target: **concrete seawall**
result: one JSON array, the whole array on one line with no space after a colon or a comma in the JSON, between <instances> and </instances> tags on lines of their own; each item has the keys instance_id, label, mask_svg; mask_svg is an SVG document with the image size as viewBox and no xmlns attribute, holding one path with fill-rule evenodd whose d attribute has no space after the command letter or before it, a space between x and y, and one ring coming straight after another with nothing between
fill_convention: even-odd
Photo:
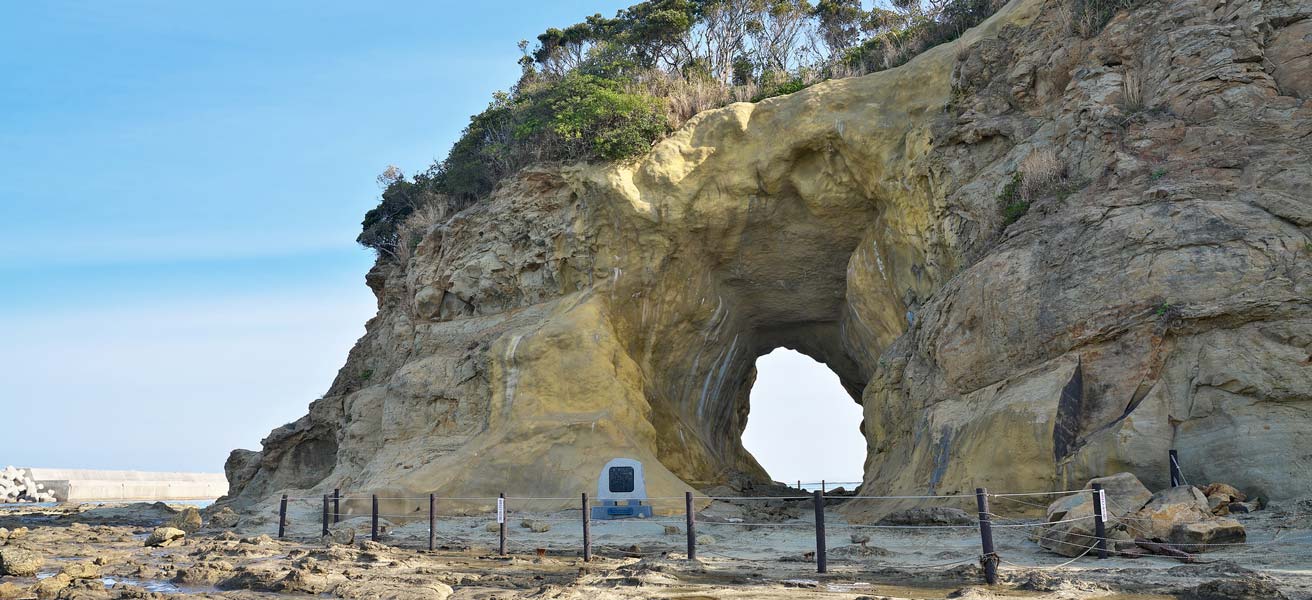
<instances>
[{"instance_id":1,"label":"concrete seawall","mask_svg":"<svg viewBox=\"0 0 1312 600\"><path fill-rule=\"evenodd\" d=\"M31 468L26 470L37 482L41 483L61 501L120 500L193 500L214 499L226 494L229 485L222 473L158 472Z\"/></svg>"}]
</instances>

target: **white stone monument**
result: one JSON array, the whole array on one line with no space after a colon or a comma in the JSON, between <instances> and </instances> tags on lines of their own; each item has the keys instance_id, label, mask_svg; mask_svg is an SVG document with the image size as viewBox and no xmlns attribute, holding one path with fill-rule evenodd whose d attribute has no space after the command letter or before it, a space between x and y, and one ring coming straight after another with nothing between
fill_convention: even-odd
<instances>
[{"instance_id":1,"label":"white stone monument","mask_svg":"<svg viewBox=\"0 0 1312 600\"><path fill-rule=\"evenodd\" d=\"M652 517L652 507L646 504L647 495L641 462L627 458L615 458L608 462L599 473L597 499L603 504L592 508L592 519L603 520L638 517L647 518Z\"/></svg>"}]
</instances>

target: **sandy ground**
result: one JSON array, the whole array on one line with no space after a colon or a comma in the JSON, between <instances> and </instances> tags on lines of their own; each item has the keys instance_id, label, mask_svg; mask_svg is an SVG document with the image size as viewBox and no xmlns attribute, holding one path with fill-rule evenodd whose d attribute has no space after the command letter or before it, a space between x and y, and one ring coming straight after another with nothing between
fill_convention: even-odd
<instances>
[{"instance_id":1,"label":"sandy ground","mask_svg":"<svg viewBox=\"0 0 1312 600\"><path fill-rule=\"evenodd\" d=\"M994 587L982 585L978 533L974 528L901 530L852 528L836 510L826 512L829 573L817 575L814 561L815 535L808 504L774 501L763 503L717 503L701 514L697 561L687 561L683 517L593 522L594 559L582 561L579 511L529 513L514 510L509 517L507 558L496 554L497 534L489 516L440 516L437 529L438 550L427 551L427 518L406 524L385 522L381 543L368 541L369 518L353 517L333 527L340 539L356 534L353 544L328 544L319 538L320 516L308 506L293 509L287 539L276 541L276 519L247 519L236 529L201 529L173 548L147 548L142 544L152 528L171 518L170 511L147 504L13 509L0 507L0 528L29 528L7 545L39 552L46 560L36 578L0 577L0 599L34 597L29 589L71 564L93 563L95 576L77 580L57 594L64 598L148 598L179 594L196 597L237 598L309 596L353 598L681 598L1042 598L1046 599L1265 598L1312 599L1312 507L1295 504L1241 516L1251 545L1202 554L1195 565L1164 558L1065 559L1039 549L1023 527L998 529L1002 582ZM536 520L539 533L521 523Z\"/></svg>"}]
</instances>

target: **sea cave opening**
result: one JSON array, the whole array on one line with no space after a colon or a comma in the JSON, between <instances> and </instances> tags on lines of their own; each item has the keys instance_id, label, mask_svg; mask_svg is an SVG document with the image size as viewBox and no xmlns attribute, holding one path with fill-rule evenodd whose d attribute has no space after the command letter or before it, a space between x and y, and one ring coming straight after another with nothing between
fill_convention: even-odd
<instances>
[{"instance_id":1,"label":"sea cave opening","mask_svg":"<svg viewBox=\"0 0 1312 600\"><path fill-rule=\"evenodd\" d=\"M842 386L839 377L827 366L799 352L784 348L777 348L756 360L757 375L750 392L750 410L742 437L743 446L775 481L794 486L800 481L807 488L818 488L822 480L831 488L842 485L851 490L862 480L866 449L866 441L860 431L862 409Z\"/></svg>"}]
</instances>

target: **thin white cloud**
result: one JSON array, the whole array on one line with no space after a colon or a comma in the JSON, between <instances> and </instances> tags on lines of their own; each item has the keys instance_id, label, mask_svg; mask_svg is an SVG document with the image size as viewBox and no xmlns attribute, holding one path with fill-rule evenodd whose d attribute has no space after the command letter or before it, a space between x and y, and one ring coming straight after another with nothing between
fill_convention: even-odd
<instances>
[{"instance_id":1,"label":"thin white cloud","mask_svg":"<svg viewBox=\"0 0 1312 600\"><path fill-rule=\"evenodd\" d=\"M14 374L0 390L0 408L18 424L0 438L0 462L38 466L220 471L228 452L235 447L258 448L259 440L273 428L303 415L307 404L324 392L374 307L367 290L362 294L330 294L325 290L305 289L222 300L172 300L145 307L95 307L91 296L88 308L16 318L0 318L4 341L0 346L0 359Z\"/></svg>"}]
</instances>

